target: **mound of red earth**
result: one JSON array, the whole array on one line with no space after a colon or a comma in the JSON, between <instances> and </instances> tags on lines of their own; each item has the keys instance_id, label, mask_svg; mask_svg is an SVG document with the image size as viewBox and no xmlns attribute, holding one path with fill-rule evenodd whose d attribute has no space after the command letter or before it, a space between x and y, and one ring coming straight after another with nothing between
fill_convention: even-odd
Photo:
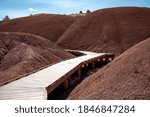
<instances>
[{"instance_id":1,"label":"mound of red earth","mask_svg":"<svg viewBox=\"0 0 150 117\"><path fill-rule=\"evenodd\" d=\"M102 99L150 99L150 48L150 38L148 39L143 41L129 49L119 56L113 61L110 63L93 75L87 78L80 84L75 88L68 98L69 99L95 99L93 100Z\"/></svg>"},{"instance_id":2,"label":"mound of red earth","mask_svg":"<svg viewBox=\"0 0 150 117\"><path fill-rule=\"evenodd\" d=\"M0 22L0 31L5 32L22 32L34 34L39 35L52 41L64 48L69 49L87 50L99 52L107 52L114 53L117 55L119 55L126 50L136 44L140 42L149 37L150 37L150 9L148 8L132 7L122 7L118 8L112 8L99 10L81 17L75 17L63 15L50 15L46 14L29 16L30 17L19 18L8 21L2 22Z\"/></svg>"},{"instance_id":3,"label":"mound of red earth","mask_svg":"<svg viewBox=\"0 0 150 117\"><path fill-rule=\"evenodd\" d=\"M129 7L123 7L121 8L112 8L99 10L89 14L84 17L79 18L78 20L74 22L60 38L56 43L62 47L64 48L71 49L87 50L94 51L100 51L114 53L118 55L134 45L140 42L149 37L150 37L150 10L149 8Z\"/></svg>"},{"instance_id":4,"label":"mound of red earth","mask_svg":"<svg viewBox=\"0 0 150 117\"><path fill-rule=\"evenodd\" d=\"M33 71L38 69L47 65L52 65L50 64L54 63L67 59L74 57L73 55L69 53L58 47L54 44L48 40L42 37L31 34L19 33L0 33L0 84L11 80L17 77Z\"/></svg>"},{"instance_id":5,"label":"mound of red earth","mask_svg":"<svg viewBox=\"0 0 150 117\"><path fill-rule=\"evenodd\" d=\"M41 15L35 15L27 17L19 18L8 21L2 22L0 22L0 31L3 32L23 32L27 33L34 34L41 36L54 42L63 34L68 27L69 26L78 18L69 16L61 15L52 15L45 14Z\"/></svg>"}]
</instances>

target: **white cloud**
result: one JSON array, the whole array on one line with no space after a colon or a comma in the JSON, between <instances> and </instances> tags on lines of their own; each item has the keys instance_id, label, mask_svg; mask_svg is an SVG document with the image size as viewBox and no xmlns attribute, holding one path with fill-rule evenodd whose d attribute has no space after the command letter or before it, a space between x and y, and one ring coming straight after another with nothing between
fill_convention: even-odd
<instances>
[{"instance_id":1,"label":"white cloud","mask_svg":"<svg viewBox=\"0 0 150 117\"><path fill-rule=\"evenodd\" d=\"M29 11L33 12L37 12L38 10L37 9L29 8Z\"/></svg>"}]
</instances>

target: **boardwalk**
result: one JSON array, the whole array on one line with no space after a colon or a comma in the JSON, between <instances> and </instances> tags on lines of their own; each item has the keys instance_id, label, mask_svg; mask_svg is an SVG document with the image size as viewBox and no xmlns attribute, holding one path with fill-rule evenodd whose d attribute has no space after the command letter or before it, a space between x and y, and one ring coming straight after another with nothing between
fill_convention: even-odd
<instances>
[{"instance_id":1,"label":"boardwalk","mask_svg":"<svg viewBox=\"0 0 150 117\"><path fill-rule=\"evenodd\" d=\"M98 59L99 61L102 60L104 58L113 58L113 56L108 55L110 54L102 53L94 53L90 52L80 51L80 52L85 54L85 55L58 63L48 67L44 69L32 74L25 77L21 78L17 80L4 85L0 87L0 99L3 100L9 99L10 100L30 100L28 99L37 100L47 99L47 95L62 83L65 83L70 76L75 72L79 70L80 72L81 67L82 67L86 64L97 61Z\"/></svg>"}]
</instances>

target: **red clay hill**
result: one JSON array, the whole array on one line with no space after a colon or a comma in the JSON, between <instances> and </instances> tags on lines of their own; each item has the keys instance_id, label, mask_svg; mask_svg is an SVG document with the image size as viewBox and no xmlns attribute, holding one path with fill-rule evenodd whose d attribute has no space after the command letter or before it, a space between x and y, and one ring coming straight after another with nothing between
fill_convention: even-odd
<instances>
[{"instance_id":1,"label":"red clay hill","mask_svg":"<svg viewBox=\"0 0 150 117\"><path fill-rule=\"evenodd\" d=\"M6 22L0 22L0 31L5 32L24 32L39 35L50 40L50 41L55 42L62 47L66 49L72 49L87 50L99 52L110 52L119 55L126 50L134 45L147 38L150 37L150 8L134 7L120 7L114 8L103 9L93 12L81 17L76 16L58 15L49 15L47 14L35 15L27 17L14 19Z\"/></svg>"},{"instance_id":2,"label":"red clay hill","mask_svg":"<svg viewBox=\"0 0 150 117\"><path fill-rule=\"evenodd\" d=\"M143 40L149 37L150 37L150 10L149 8L129 7L124 7L120 8L112 8L99 10L89 14L84 17L79 18L78 20L73 23L61 37L57 42L57 44L64 48L71 49L87 50L94 51L112 52L118 55L134 45Z\"/></svg>"},{"instance_id":3,"label":"red clay hill","mask_svg":"<svg viewBox=\"0 0 150 117\"><path fill-rule=\"evenodd\" d=\"M121 8L112 8L99 10L81 17L60 15L38 15L21 18L14 19L9 21L4 21L0 22L0 32L18 32L16 33L0 33L0 83L11 80L19 76L33 71L45 66L56 62L74 57L74 56L53 44L50 40L54 42L64 48L69 49L89 50L93 51L114 53L119 56L112 62L101 69L96 73L86 79L73 90L68 99L150 99L150 43L150 8L128 7L123 7Z\"/></svg>"},{"instance_id":4,"label":"red clay hill","mask_svg":"<svg viewBox=\"0 0 150 117\"><path fill-rule=\"evenodd\" d=\"M41 14L39 15L35 15L27 17L19 18L15 19L5 22L0 22L0 31L5 32L22 32L34 34L41 36L50 40L53 42L55 42L65 31L65 30L78 18L69 16L61 15L45 14Z\"/></svg>"},{"instance_id":5,"label":"red clay hill","mask_svg":"<svg viewBox=\"0 0 150 117\"><path fill-rule=\"evenodd\" d=\"M0 84L4 82L6 82L15 78L21 75L31 72L47 65L52 65L50 64L54 63L67 59L74 57L74 56L69 53L58 47L54 44L48 40L42 37L31 34L19 33L4 33L0 32Z\"/></svg>"},{"instance_id":6,"label":"red clay hill","mask_svg":"<svg viewBox=\"0 0 150 117\"><path fill-rule=\"evenodd\" d=\"M102 99L150 99L150 38L148 39L143 41L131 48L126 51L118 57L112 62L101 69L98 72L91 76L87 78L80 84L75 88L68 98L69 99L95 99L93 100Z\"/></svg>"}]
</instances>

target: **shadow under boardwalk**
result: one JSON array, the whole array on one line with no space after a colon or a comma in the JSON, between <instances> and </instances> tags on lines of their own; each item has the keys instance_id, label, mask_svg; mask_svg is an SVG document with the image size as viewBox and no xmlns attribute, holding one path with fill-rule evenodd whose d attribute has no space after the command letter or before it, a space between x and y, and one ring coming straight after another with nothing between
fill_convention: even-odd
<instances>
[{"instance_id":1,"label":"shadow under boardwalk","mask_svg":"<svg viewBox=\"0 0 150 117\"><path fill-rule=\"evenodd\" d=\"M67 99L67 98L74 88L78 86L78 84L79 84L85 79L89 76L96 72L101 68L107 64L107 62L105 62L102 64L98 62L95 64L95 68L93 68L95 69L91 68L91 65L85 66L81 69L81 74L83 74L79 77L77 72L74 73L71 77L68 82L69 82L68 85L69 85L67 89L64 89L64 87L62 83L60 86L59 86L49 94L48 95L48 100L63 100Z\"/></svg>"}]
</instances>

